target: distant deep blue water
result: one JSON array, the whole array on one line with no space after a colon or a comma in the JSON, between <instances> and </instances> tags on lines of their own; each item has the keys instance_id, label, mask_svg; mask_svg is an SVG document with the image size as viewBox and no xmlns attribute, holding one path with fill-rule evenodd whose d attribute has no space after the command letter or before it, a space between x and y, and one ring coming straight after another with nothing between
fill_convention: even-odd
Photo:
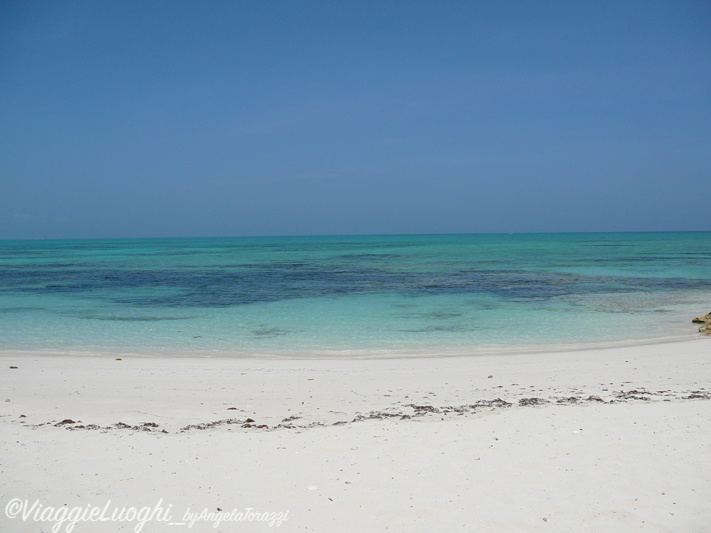
<instances>
[{"instance_id":1,"label":"distant deep blue water","mask_svg":"<svg viewBox=\"0 0 711 533\"><path fill-rule=\"evenodd\" d=\"M325 237L29 241L0 241L0 349L34 349L181 354L353 355L475 353L500 350L543 349L555 345L593 345L683 338L697 335L690 318L711 311L711 233L630 233L626 234L551 234Z\"/></svg>"}]
</instances>

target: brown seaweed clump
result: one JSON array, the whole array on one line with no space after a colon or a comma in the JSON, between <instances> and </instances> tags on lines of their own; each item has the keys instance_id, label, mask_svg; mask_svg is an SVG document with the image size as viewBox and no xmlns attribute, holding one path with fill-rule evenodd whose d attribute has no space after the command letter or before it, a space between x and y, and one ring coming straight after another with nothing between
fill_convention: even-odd
<instances>
[{"instance_id":1,"label":"brown seaweed clump","mask_svg":"<svg viewBox=\"0 0 711 533\"><path fill-rule=\"evenodd\" d=\"M699 332L707 334L707 335L711 335L711 313L709 313L703 317L698 317L693 319L691 323L696 323L701 324L700 329L699 327Z\"/></svg>"}]
</instances>

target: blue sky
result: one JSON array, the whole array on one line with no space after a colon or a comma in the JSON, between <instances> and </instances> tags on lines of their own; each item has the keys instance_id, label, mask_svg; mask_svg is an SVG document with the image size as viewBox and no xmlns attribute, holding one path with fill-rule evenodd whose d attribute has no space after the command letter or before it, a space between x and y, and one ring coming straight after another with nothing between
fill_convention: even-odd
<instances>
[{"instance_id":1,"label":"blue sky","mask_svg":"<svg viewBox=\"0 0 711 533\"><path fill-rule=\"evenodd\" d=\"M306 1L234 2L131 1L111 2L4 2L0 8L0 238L138 237L318 234L711 230L711 5L708 1L470 2Z\"/></svg>"}]
</instances>

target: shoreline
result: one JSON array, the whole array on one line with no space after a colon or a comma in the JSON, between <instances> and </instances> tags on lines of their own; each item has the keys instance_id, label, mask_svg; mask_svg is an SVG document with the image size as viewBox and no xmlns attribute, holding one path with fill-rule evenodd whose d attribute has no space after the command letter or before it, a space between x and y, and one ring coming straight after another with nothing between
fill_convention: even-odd
<instances>
[{"instance_id":1,"label":"shoreline","mask_svg":"<svg viewBox=\"0 0 711 533\"><path fill-rule=\"evenodd\" d=\"M308 360L336 360L349 359L368 360L391 359L448 358L528 354L606 350L620 348L684 342L707 337L695 331L676 335L652 338L639 338L593 342L565 343L537 345L489 346L482 348L471 348L435 350L429 349L408 349L388 350L370 349L340 350L333 349L280 352L241 352L222 349L179 349L175 347L150 347L143 350L132 347L118 346L113 347L99 346L56 348L0 348L0 357L6 356L29 357L39 356L58 357L118 357L201 359Z\"/></svg>"},{"instance_id":2,"label":"shoreline","mask_svg":"<svg viewBox=\"0 0 711 533\"><path fill-rule=\"evenodd\" d=\"M288 531L430 531L435 530L524 531L704 531L711 519L711 351L708 337L685 341L600 349L591 358L583 350L445 358L319 359L191 358L131 357L123 358L0 355L0 440L6 452L1 459L0 508L14 497L56 506L114 505L144 507L170 503L175 521L189 510L231 511L289 512L279 528ZM224 523L217 527L206 518L194 523L193 531L266 531L269 523ZM135 524L79 522L73 531L132 531ZM39 525L0 513L0 529L10 532L36 530ZM143 531L164 531L166 523L147 522Z\"/></svg>"}]
</instances>

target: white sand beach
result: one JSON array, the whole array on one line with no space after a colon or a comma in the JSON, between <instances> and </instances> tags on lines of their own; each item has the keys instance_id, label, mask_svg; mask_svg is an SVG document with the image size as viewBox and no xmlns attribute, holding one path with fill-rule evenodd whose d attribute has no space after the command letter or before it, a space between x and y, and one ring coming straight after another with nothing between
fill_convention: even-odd
<instances>
[{"instance_id":1,"label":"white sand beach","mask_svg":"<svg viewBox=\"0 0 711 533\"><path fill-rule=\"evenodd\" d=\"M424 531L601 531L711 532L711 338L596 350L481 356L339 360L111 356L97 357L3 352L0 356L0 531L147 531ZM85 513L79 521L58 521L62 510Z\"/></svg>"}]
</instances>

